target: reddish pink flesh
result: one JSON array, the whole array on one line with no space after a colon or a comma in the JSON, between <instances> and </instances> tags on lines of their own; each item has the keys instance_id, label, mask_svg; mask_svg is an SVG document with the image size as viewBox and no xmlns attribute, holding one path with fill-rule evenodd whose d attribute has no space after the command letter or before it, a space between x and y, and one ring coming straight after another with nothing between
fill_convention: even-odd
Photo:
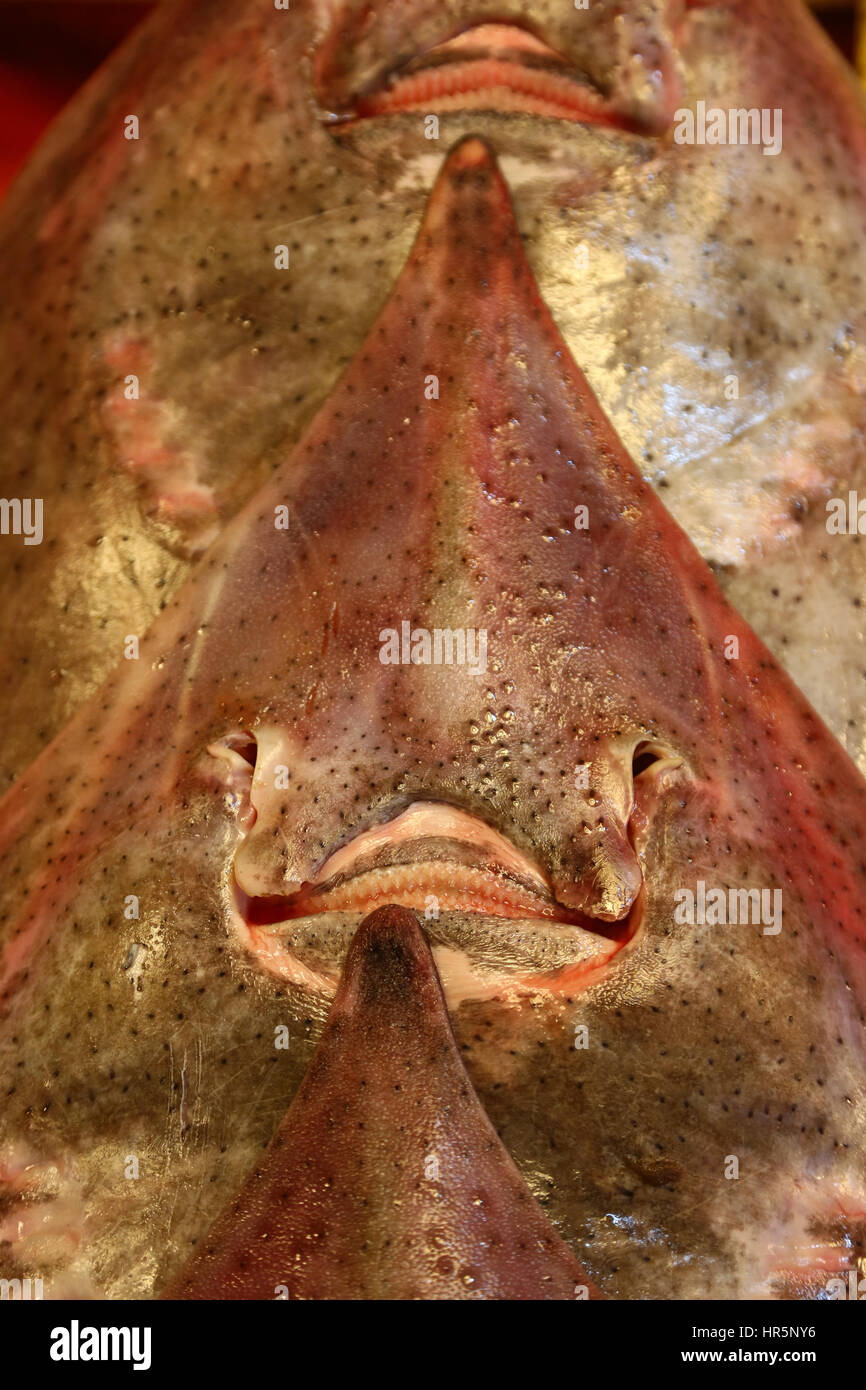
<instances>
[{"instance_id":1,"label":"reddish pink flesh","mask_svg":"<svg viewBox=\"0 0 866 1390\"><path fill-rule=\"evenodd\" d=\"M491 57L429 69L399 80L390 87L358 99L357 108L359 116L373 116L401 111L434 109L510 109L587 123L622 124L600 100L570 77L524 66L517 62Z\"/></svg>"}]
</instances>

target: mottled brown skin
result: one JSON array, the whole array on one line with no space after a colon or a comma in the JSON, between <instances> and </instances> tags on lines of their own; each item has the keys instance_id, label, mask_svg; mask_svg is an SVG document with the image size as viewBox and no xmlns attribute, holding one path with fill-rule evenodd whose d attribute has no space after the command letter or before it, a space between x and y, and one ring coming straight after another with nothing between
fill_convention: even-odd
<instances>
[{"instance_id":1,"label":"mottled brown skin","mask_svg":"<svg viewBox=\"0 0 866 1390\"><path fill-rule=\"evenodd\" d=\"M2 1129L46 1206L81 1219L81 1244L41 1258L52 1292L153 1293L165 1288L258 1159L301 1079L328 1003L282 986L236 944L224 880L240 847L277 886L308 877L325 852L420 797L458 805L494 825L546 870L560 897L598 913L612 900L626 908L640 867L647 894L643 929L604 977L575 992L550 994L562 981L540 978L535 993L461 1006L453 1021L469 1075L509 1154L592 1279L609 1297L734 1297L769 1290L814 1228L857 1245L864 1146L862 856L866 791L852 764L715 586L712 576L623 450L542 302L490 150L471 140L452 153L402 277L360 353L286 465L229 527L145 639L139 662L126 662L5 799L1 814L7 944L2 1056L11 1077ZM382 666L378 631L407 617L420 626L484 625L490 630L489 671L480 681L460 668ZM702 877L714 885L781 887L784 930L677 926L673 893ZM287 750L294 777L283 798L270 792L261 766L254 831L243 840L208 744L244 727L255 733L261 764ZM681 765L632 775L632 755L648 739L678 755ZM22 1268L36 1260L31 1241L18 1240L9 1261ZM425 399L424 377L439 367L441 398ZM591 788L574 787L575 764L591 762ZM288 503L290 531L274 529L274 506ZM275 1027L291 1028L289 1053L274 1050ZM140 897L140 919L123 917L125 895ZM589 506L589 530L574 529L575 505ZM124 1177L130 1153L141 1159L137 1181ZM589 1048L574 1047L578 1026L588 1026ZM739 638L738 659L723 654L728 636ZM741 1164L737 1181L724 1175L731 1155Z\"/></svg>"},{"instance_id":2,"label":"mottled brown skin","mask_svg":"<svg viewBox=\"0 0 866 1390\"><path fill-rule=\"evenodd\" d=\"M338 991L312 1063L288 1113L253 1173L163 1296L178 1299L417 1299L573 1300L599 1297L576 1260L542 1213L481 1107L459 1056L430 949L412 911L395 905L371 912L355 933Z\"/></svg>"}]
</instances>

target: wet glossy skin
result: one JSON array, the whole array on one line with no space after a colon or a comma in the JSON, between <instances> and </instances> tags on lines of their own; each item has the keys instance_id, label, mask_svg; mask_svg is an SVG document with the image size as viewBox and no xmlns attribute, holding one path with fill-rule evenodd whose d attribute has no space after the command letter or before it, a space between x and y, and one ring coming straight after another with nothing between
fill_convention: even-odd
<instances>
[{"instance_id":1,"label":"wet glossy skin","mask_svg":"<svg viewBox=\"0 0 866 1390\"><path fill-rule=\"evenodd\" d=\"M229 588L215 587L208 565L144 649L4 805L4 830L13 844L4 913L34 934L16 937L3 1044L12 1089L4 1119L12 1258L64 1289L118 1295L158 1291L178 1268L270 1138L307 1065L328 1001L280 984L238 945L224 890L239 835L206 745L232 728L277 729L306 773L290 814L269 803L257 836L282 815L271 874L286 877L286 855L307 863L418 793L468 806L535 854L563 897L635 893L633 832L654 897L643 942L587 993L464 1003L454 1024L473 1083L528 1183L606 1294L686 1297L747 1294L793 1262L815 1221L819 1239L859 1240L862 1127L862 965L857 924L862 789L852 771L699 575L691 552L666 532L655 571L656 595L614 528L608 566L592 533L585 539L593 593L549 558L571 545L568 517L585 494L615 528L652 506L623 462L610 474L607 431L566 361L544 356L552 331L522 270L508 334L489 322L486 337L509 356L506 390L483 343L441 372L459 377L459 410L427 427L441 489L400 511L400 487L421 485L416 426L407 455L395 444L415 382L446 358L449 323L464 343L483 317L480 285L495 262L505 286L520 256L503 193L483 179L462 184L463 213L476 233L419 254L412 290L425 330L416 338L393 300L386 342L355 362L358 449L351 455L342 398L315 425L319 467L310 475L302 452L215 551L229 567ZM435 162L409 116L335 138L313 123L300 88L282 85L270 12L246 33L241 59L272 93L242 202L228 175L251 157L236 103L237 73L221 94L206 56L174 99L212 103L225 114L194 133L214 154L187 160L186 179L212 180L206 216L190 219L189 185L175 198L126 146L68 215L96 227L94 251L56 235L64 205L47 186L39 222L47 238L108 276L73 294L91 340L63 336L61 380L114 382L115 398L97 418L71 404L47 410L36 465L51 471L79 437L88 462L65 473L69 511L39 552L19 552L16 603L38 608L69 674L48 687L43 668L8 689L20 767L118 653L122 634L138 631L187 570L160 547L195 548L214 519L200 490L178 501L144 483L164 522L146 521L117 461L131 449L149 475L158 443L183 448L182 475L216 486L216 503L230 512L279 459L359 342L406 256ZM626 272L654 243L651 209L638 190L651 154L643 138L473 113L452 130L485 128L503 154L530 263L546 300L604 400L612 343L660 352L658 302L677 303L684 272L654 260L650 289ZM399 671L392 686L358 637L361 612L410 600L422 616L471 614L476 571L507 656L493 675L497 711L507 693L516 728L501 741L487 723L490 701L457 674L438 681ZM718 882L785 884L787 922L783 937L672 930L671 891L701 874ZM475 517L447 500L446 481L470 489L472 453L452 450L448 437L496 439L471 402L475 389L516 419L520 458L539 446L553 473L521 472L519 509L500 506L494 477ZM622 267L603 298L568 295L559 207ZM263 580L263 516L284 496L303 520L302 564ZM661 734L686 761L682 785L642 782L632 813L631 753L645 736ZM840 289L812 263L815 312L801 336L850 312L856 286ZM659 419L659 371L644 394L617 389L616 422ZM599 761L601 797L549 795L585 756ZM151 384L144 421L121 406L115 385L128 364ZM293 118L296 186L274 210L274 166ZM719 162L681 186L691 214L713 203L712 177L737 183ZM722 240L709 296L740 289L755 248L735 272ZM708 470L681 475L697 540ZM197 15L193 41L241 61L223 24L218 35ZM579 496L565 461L583 439L585 408L594 419ZM565 440L550 438L526 389L547 394ZM551 139L585 150L588 163L563 175ZM742 634L745 673L718 655L726 632ZM787 206L804 218L803 172L788 167ZM272 266L278 236L293 249L287 293ZM660 392L675 403L696 390L691 367ZM335 626L328 587L343 584L352 619ZM140 275L108 271L109 249L136 257ZM82 508L105 539L82 556ZM573 841L577 812L587 821L596 858ZM625 247L628 207L651 219ZM134 233L140 206L168 231ZM159 75L137 105L161 112ZM108 184L120 166L124 200L112 210ZM476 231L499 218L501 235L479 247ZM165 265L175 267L183 317L171 300ZM21 1235L20 1189L37 1196ZM279 1023L292 1031L288 1054L272 1046ZM125 895L140 897L140 919L123 918ZM858 220L839 203L833 235ZM778 783L773 718L789 785ZM586 1023L592 1047L574 1049L575 1026ZM707 247L706 228L688 227L688 245ZM729 1155L742 1159L738 1182L723 1176ZM10 432L10 447L30 441L25 421ZM579 606L602 596L588 629ZM724 61L717 29L703 53ZM357 290L376 281L382 291L367 305ZM777 386L787 375L784 343L775 364ZM140 1158L139 1178L124 1176L128 1154ZM423 291L436 280L433 321ZM463 292L449 301L449 269Z\"/></svg>"}]
</instances>

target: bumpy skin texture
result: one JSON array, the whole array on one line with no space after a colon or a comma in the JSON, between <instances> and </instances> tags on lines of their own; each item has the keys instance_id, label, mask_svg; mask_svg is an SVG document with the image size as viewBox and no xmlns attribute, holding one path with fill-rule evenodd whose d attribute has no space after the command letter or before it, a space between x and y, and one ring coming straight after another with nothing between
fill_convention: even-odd
<instances>
[{"instance_id":1,"label":"bumpy skin texture","mask_svg":"<svg viewBox=\"0 0 866 1390\"><path fill-rule=\"evenodd\" d=\"M232 1298L449 1299L568 1300L599 1297L569 1249L548 1223L482 1109L460 1059L431 952L411 910L393 906L377 909L358 927L318 1050L292 1106L254 1172L165 1295L169 1298Z\"/></svg>"},{"instance_id":2,"label":"bumpy skin texture","mask_svg":"<svg viewBox=\"0 0 866 1390\"><path fill-rule=\"evenodd\" d=\"M272 889L309 877L326 852L420 798L454 804L494 825L546 872L561 898L598 914L647 885L643 928L606 974L571 991L541 967L535 989L460 1007L453 1020L468 1072L507 1149L592 1278L609 1296L730 1297L768 1289L816 1237L857 1246L862 1211L864 960L862 920L865 788L853 765L716 587L710 572L630 461L551 319L523 253L507 190L488 148L471 139L450 155L406 269L362 350L286 465L234 521L142 643L140 660L126 662L3 801L4 1055L12 1080L2 1122L10 1153L44 1165L46 1205L79 1203L82 1239L75 1252L54 1251L53 1286L120 1294L162 1290L255 1162L299 1082L328 1002L268 977L236 941L227 879L242 854ZM407 617L414 625L488 628L488 671L380 663L380 632ZM674 893L703 879L713 886L782 889L783 931L675 923ZM247 728L259 741L252 830L243 831L225 794L216 740ZM632 777L632 753L648 739L679 759ZM282 761L292 770L288 790L275 792L272 771ZM287 1023L289 1052L274 1050L274 1029ZM591 765L590 787L575 786L575 765ZM430 372L440 375L439 400L423 394ZM138 1181L124 1177L129 1153L141 1159ZM139 919L123 915L126 894L139 898ZM26 1265L34 1250L19 1239L13 1256ZM282 504L292 519L287 532L273 525ZM576 526L575 507L588 507L589 528Z\"/></svg>"},{"instance_id":3,"label":"bumpy skin texture","mask_svg":"<svg viewBox=\"0 0 866 1390\"><path fill-rule=\"evenodd\" d=\"M60 121L1 212L0 259L8 271L0 313L0 445L4 496L41 495L47 504L43 547L0 546L6 624L14 636L0 693L4 780L22 771L117 663L125 634L142 631L188 575L191 557L279 465L366 336L407 255L443 153L466 133L487 136L504 162L527 252L547 305L626 445L720 577L730 596L863 766L863 549L858 536L826 537L824 501L862 485L864 405L864 121L862 97L799 0L727 0L719 5L595 0L584 13L559 0L352 4L299 0L285 12L262 0L216 8L209 0L181 0L161 7ZM397 60L483 19L512 20L543 36L626 115L643 113L647 134L484 109L442 114L439 142L426 140L418 112L332 127L322 119L380 80ZM784 149L772 159L753 146L679 146L658 120L674 99L692 107L699 98L721 107L784 108ZM666 73L665 102L647 96L647 70ZM131 411L122 393L127 375L140 377L140 409ZM274 246L289 246L291 270L274 271ZM140 118L139 140L123 139L125 115Z\"/></svg>"}]
</instances>

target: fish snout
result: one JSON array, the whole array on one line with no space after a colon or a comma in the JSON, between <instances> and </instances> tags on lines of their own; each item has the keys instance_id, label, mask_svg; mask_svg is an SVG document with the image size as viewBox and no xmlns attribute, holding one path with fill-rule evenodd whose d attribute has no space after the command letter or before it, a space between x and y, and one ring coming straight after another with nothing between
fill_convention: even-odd
<instances>
[{"instance_id":1,"label":"fish snout","mask_svg":"<svg viewBox=\"0 0 866 1390\"><path fill-rule=\"evenodd\" d=\"M580 1301L602 1297L572 1249L553 1226L502 1143L473 1086L453 1032L432 950L414 912L392 903L367 914L353 937L332 1007L311 1064L274 1137L241 1187L161 1295L165 1299L269 1299L276 1293L293 1299L476 1299Z\"/></svg>"}]
</instances>

